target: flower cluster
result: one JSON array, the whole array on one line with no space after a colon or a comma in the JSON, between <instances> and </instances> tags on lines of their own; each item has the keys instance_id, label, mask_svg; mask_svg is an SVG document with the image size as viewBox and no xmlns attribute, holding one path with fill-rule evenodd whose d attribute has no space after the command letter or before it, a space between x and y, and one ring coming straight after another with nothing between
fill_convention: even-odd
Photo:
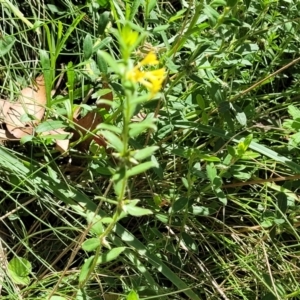
<instances>
[{"instance_id":1,"label":"flower cluster","mask_svg":"<svg viewBox=\"0 0 300 300\"><path fill-rule=\"evenodd\" d=\"M161 89L161 88L163 81L165 77L165 70L164 68L148 71L143 70L143 67L149 65L158 65L159 63L154 52L149 52L146 56L142 61L138 63L135 67L128 71L126 75L127 79L133 82L137 82L143 85L150 91L152 97L153 96Z\"/></svg>"}]
</instances>

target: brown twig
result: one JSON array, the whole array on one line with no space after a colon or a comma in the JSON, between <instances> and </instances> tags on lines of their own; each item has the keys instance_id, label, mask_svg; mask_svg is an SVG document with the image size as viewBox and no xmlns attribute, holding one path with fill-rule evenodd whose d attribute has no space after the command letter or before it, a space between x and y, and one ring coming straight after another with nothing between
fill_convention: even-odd
<instances>
[{"instance_id":1,"label":"brown twig","mask_svg":"<svg viewBox=\"0 0 300 300\"><path fill-rule=\"evenodd\" d=\"M267 182L271 182L284 181L300 179L300 175L292 175L294 176L278 177L274 178L262 179L252 180L244 182L240 182L228 184L223 185L222 188L227 188L244 186L249 185L258 184L262 184Z\"/></svg>"}]
</instances>

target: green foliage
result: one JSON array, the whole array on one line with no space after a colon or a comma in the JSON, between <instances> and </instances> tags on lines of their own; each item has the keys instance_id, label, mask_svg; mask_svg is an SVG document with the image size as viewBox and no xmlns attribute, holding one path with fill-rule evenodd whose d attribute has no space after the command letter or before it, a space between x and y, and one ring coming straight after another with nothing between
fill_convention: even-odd
<instances>
[{"instance_id":1,"label":"green foliage","mask_svg":"<svg viewBox=\"0 0 300 300\"><path fill-rule=\"evenodd\" d=\"M23 285L27 286L30 282L30 278L29 276L31 272L32 268L31 264L27 259L18 257L15 257L9 261L8 266L8 271L9 275L14 283L19 285Z\"/></svg>"},{"instance_id":2,"label":"green foliage","mask_svg":"<svg viewBox=\"0 0 300 300\"><path fill-rule=\"evenodd\" d=\"M20 141L10 141L0 146L1 231L6 238L0 245L7 249L4 259L3 299L11 299L17 295L25 299L268 299L291 299L299 297L299 182L300 162L298 153L300 141L299 72L298 57L300 27L298 22L300 5L296 0L276 2L272 1L229 0L197 1L98 1L62 1L35 7L30 3L4 1L0 46L2 98L15 99L21 89L40 73L44 75L47 100L47 120L34 126L35 136L24 136ZM53 140L72 138L72 134L43 134L50 130L64 129L70 131L76 128L76 113L80 107L82 115L97 111L100 117L96 126L87 130L87 136L95 138L84 151L78 145L86 136L71 142L70 151L60 155L53 147ZM106 149L97 142L99 135L106 140ZM111 92L113 96L113 102L104 97ZM151 50L156 59L147 56Z\"/></svg>"}]
</instances>

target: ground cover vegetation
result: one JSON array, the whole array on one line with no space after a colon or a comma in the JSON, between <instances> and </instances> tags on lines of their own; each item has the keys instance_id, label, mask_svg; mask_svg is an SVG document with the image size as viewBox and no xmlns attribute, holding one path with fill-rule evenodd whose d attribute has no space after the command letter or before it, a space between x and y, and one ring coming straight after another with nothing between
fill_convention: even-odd
<instances>
[{"instance_id":1,"label":"ground cover vegetation","mask_svg":"<svg viewBox=\"0 0 300 300\"><path fill-rule=\"evenodd\" d=\"M3 0L1 4L0 71L0 143L0 208L1 260L0 285L1 299L128 299L300 299L299 245L300 127L299 90L300 2L296 0L220 0L206 1L184 0L158 1L154 0L22 1Z\"/></svg>"}]
</instances>

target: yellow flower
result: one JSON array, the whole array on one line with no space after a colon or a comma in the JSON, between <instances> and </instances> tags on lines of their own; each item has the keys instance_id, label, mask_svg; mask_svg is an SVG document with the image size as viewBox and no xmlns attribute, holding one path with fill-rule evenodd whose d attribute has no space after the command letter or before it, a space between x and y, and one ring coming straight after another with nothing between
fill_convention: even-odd
<instances>
[{"instance_id":1,"label":"yellow flower","mask_svg":"<svg viewBox=\"0 0 300 300\"><path fill-rule=\"evenodd\" d=\"M143 85L151 92L151 96L155 95L161 88L163 81L165 77L165 69L163 68L155 70L149 71L147 71L141 70L141 67L149 65L155 65L159 64L159 62L156 57L156 56L153 52L149 52L146 57L140 62L135 67L128 71L126 75L127 79L133 82L137 82Z\"/></svg>"}]
</instances>

